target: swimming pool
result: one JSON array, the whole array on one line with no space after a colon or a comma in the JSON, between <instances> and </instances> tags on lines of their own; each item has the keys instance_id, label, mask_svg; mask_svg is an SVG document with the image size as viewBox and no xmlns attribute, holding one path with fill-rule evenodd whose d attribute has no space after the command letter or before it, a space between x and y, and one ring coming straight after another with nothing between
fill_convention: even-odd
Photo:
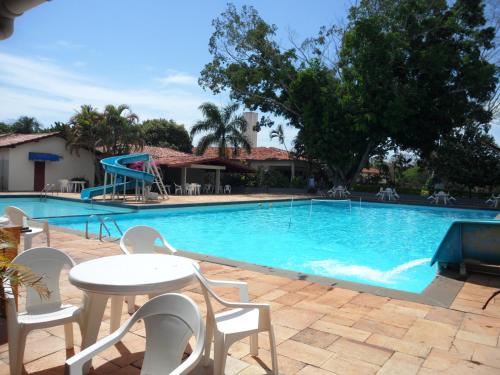
<instances>
[{"instance_id":1,"label":"swimming pool","mask_svg":"<svg viewBox=\"0 0 500 375\"><path fill-rule=\"evenodd\" d=\"M118 213L135 212L130 208L111 205L92 204L83 202L73 201L66 199L47 198L41 199L38 197L19 197L5 196L0 198L0 213L3 213L6 206L15 206L23 210L30 216L34 218L42 218L68 216L86 216L94 214L113 214Z\"/></svg>"},{"instance_id":2,"label":"swimming pool","mask_svg":"<svg viewBox=\"0 0 500 375\"><path fill-rule=\"evenodd\" d=\"M155 227L177 248L199 253L267 266L418 293L422 292L434 278L436 271L429 264L430 259L452 222L459 219L493 219L497 212L476 210L373 203L350 203L335 201L294 201L293 205L289 202L239 204L159 209L146 209L114 216L122 231L136 225L150 225ZM83 231L86 219L81 217L49 219L52 224ZM98 234L98 223L92 223L89 228L90 232Z\"/></svg>"}]
</instances>

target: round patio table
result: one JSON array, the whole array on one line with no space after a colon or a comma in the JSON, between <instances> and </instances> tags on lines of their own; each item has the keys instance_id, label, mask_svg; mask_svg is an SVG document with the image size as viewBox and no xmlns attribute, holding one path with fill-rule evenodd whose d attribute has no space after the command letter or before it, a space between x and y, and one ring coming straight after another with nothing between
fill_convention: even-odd
<instances>
[{"instance_id":1,"label":"round patio table","mask_svg":"<svg viewBox=\"0 0 500 375\"><path fill-rule=\"evenodd\" d=\"M198 264L194 261L184 257L161 254L131 254L103 257L81 263L72 268L69 274L69 282L86 293L82 329L82 348L86 348L96 342L99 330L108 298L112 296L111 309L111 330L113 331L119 327L124 295L151 295L176 291L191 283L195 278L193 266L199 268ZM86 373L90 368L90 362L86 367Z\"/></svg>"}]
</instances>

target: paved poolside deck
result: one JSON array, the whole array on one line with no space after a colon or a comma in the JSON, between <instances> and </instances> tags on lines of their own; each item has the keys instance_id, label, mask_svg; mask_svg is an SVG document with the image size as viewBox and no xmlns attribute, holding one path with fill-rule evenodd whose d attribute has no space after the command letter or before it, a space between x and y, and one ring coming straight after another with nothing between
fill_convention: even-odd
<instances>
[{"instance_id":1,"label":"paved poolside deck","mask_svg":"<svg viewBox=\"0 0 500 375\"><path fill-rule=\"evenodd\" d=\"M305 375L358 374L500 374L500 295L484 311L481 306L491 294L500 288L500 278L475 274L466 281L449 309L390 298L278 276L202 261L201 266L204 273L214 279L238 279L248 282L251 300L271 304L278 346L280 373ZM33 332L28 339L25 357L25 369L28 374L47 375L64 374L64 361L74 353L65 350L62 327ZM96 374L139 374L145 344L144 329L139 323L119 344L101 354L94 362ZM117 244L84 239L80 235L52 230L53 246L64 250L78 262L120 253ZM233 345L227 363L226 374L266 374L270 363L267 336L262 334L259 341L260 351L258 359L249 355L249 341L244 340ZM67 302L79 303L82 293L65 281L61 291ZM8 348L5 342L0 348L0 375L8 373ZM183 290L205 310L204 302L197 284ZM109 331L109 305L100 332L101 337ZM221 290L225 298L230 299L236 296L235 291ZM196 374L210 374L212 369L200 367ZM75 343L79 345L80 335L75 328ZM137 304L144 302L145 298L138 298ZM124 312L122 322L129 316Z\"/></svg>"}]
</instances>

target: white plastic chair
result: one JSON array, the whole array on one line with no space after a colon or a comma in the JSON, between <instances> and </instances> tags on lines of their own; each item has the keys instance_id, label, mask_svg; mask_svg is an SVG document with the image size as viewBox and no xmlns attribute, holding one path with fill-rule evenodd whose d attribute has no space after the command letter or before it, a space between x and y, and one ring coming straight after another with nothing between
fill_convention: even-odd
<instances>
[{"instance_id":1,"label":"white plastic chair","mask_svg":"<svg viewBox=\"0 0 500 375\"><path fill-rule=\"evenodd\" d=\"M182 195L182 186L178 185L175 183L174 182L175 194L176 195Z\"/></svg>"},{"instance_id":2,"label":"white plastic chair","mask_svg":"<svg viewBox=\"0 0 500 375\"><path fill-rule=\"evenodd\" d=\"M376 194L376 198L377 196L379 200L382 200L384 196L384 190L381 186L379 190L380 191Z\"/></svg>"},{"instance_id":3,"label":"white plastic chair","mask_svg":"<svg viewBox=\"0 0 500 375\"><path fill-rule=\"evenodd\" d=\"M250 353L254 356L258 356L258 333L267 331L269 335L272 363L272 374L278 375L278 365L275 338L270 316L270 305L266 304L249 303L247 283L243 282L208 280L195 268L195 273L202 287L202 291L207 305L207 335L205 341L205 354L204 363L208 366L212 336L214 337L214 362L213 375L224 375L225 364L228 350L232 344L246 337L250 336ZM239 288L241 303L230 302L222 299L211 290L210 286ZM211 298L214 298L217 302L230 309L219 313L215 314L211 303Z\"/></svg>"},{"instance_id":4,"label":"white plastic chair","mask_svg":"<svg viewBox=\"0 0 500 375\"><path fill-rule=\"evenodd\" d=\"M27 239L31 242L31 237L33 237L40 233L45 233L46 239L46 243L50 248L50 241L49 224L47 220L36 220L32 219L22 210L14 206L9 206L5 208L5 214L14 225L19 226L23 226L23 217L25 217L29 226L29 227L38 228L42 229L40 232L36 232L30 233L28 232L23 234L25 237L25 242Z\"/></svg>"},{"instance_id":5,"label":"white plastic chair","mask_svg":"<svg viewBox=\"0 0 500 375\"><path fill-rule=\"evenodd\" d=\"M128 229L123 235L120 241L120 248L125 254L129 254L133 253L138 254L148 254L157 253L156 242L159 241L163 248L163 252L172 255L178 251L167 242L163 236L154 228L147 226L136 226ZM135 310L135 296L129 296L125 298L128 305L128 312L132 314Z\"/></svg>"},{"instance_id":6,"label":"white plastic chair","mask_svg":"<svg viewBox=\"0 0 500 375\"><path fill-rule=\"evenodd\" d=\"M50 294L47 298L41 298L33 288L27 287L25 308L25 312L18 312L14 296L9 281L4 279L4 287L6 298L6 306L10 371L10 375L21 375L23 367L23 359L27 336L30 331L64 324L64 329L67 349L73 348L73 330L72 323L77 322L82 329L81 308L73 305L62 304L59 287L61 271L66 267L72 268L76 263L66 254L58 249L48 248L34 248L26 251L14 258L13 263L27 267L33 272L41 277Z\"/></svg>"},{"instance_id":7,"label":"white plastic chair","mask_svg":"<svg viewBox=\"0 0 500 375\"><path fill-rule=\"evenodd\" d=\"M224 193L227 194L231 194L231 185L225 185L224 188Z\"/></svg>"},{"instance_id":8,"label":"white plastic chair","mask_svg":"<svg viewBox=\"0 0 500 375\"><path fill-rule=\"evenodd\" d=\"M397 192L395 188L393 188L392 191L393 198L394 196L396 199L400 199L400 197Z\"/></svg>"},{"instance_id":9,"label":"white plastic chair","mask_svg":"<svg viewBox=\"0 0 500 375\"><path fill-rule=\"evenodd\" d=\"M496 197L493 193L492 195L489 199L484 202L487 204L491 204L492 207L497 208L500 200L500 194L497 196Z\"/></svg>"},{"instance_id":10,"label":"white plastic chair","mask_svg":"<svg viewBox=\"0 0 500 375\"><path fill-rule=\"evenodd\" d=\"M146 331L146 348L141 370L141 375L158 375L163 374L178 375L190 373L200 361L203 353L205 329L199 309L195 303L188 297L178 294L164 294L147 302L116 331L80 352L66 361L66 375L82 375L84 366L92 358L121 340L124 336L138 320L143 319ZM181 363L185 349L192 335L197 340L194 350L186 360Z\"/></svg>"},{"instance_id":11,"label":"white plastic chair","mask_svg":"<svg viewBox=\"0 0 500 375\"><path fill-rule=\"evenodd\" d=\"M69 192L69 180L67 179L61 179L57 182L59 182L60 190L60 192Z\"/></svg>"}]
</instances>

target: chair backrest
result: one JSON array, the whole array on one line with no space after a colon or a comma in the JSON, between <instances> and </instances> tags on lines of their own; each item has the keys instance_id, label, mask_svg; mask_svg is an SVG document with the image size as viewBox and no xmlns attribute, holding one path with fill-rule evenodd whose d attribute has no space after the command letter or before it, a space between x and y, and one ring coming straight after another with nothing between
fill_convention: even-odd
<instances>
[{"instance_id":1,"label":"chair backrest","mask_svg":"<svg viewBox=\"0 0 500 375\"><path fill-rule=\"evenodd\" d=\"M131 319L133 323L140 319L144 320L146 332L146 349L142 366L141 374L169 374L181 364L185 348L193 335L196 340L196 345L192 355L201 357L205 334L205 330L201 314L197 305L189 298L180 294L166 294L153 298L138 309Z\"/></svg>"},{"instance_id":2,"label":"chair backrest","mask_svg":"<svg viewBox=\"0 0 500 375\"><path fill-rule=\"evenodd\" d=\"M5 208L5 213L6 215L14 225L18 226L22 226L23 217L29 218L29 217L24 211L17 207L13 206L9 206Z\"/></svg>"},{"instance_id":3,"label":"chair backrest","mask_svg":"<svg viewBox=\"0 0 500 375\"><path fill-rule=\"evenodd\" d=\"M17 256L12 262L27 267L34 273L42 278L42 281L50 292L49 298L41 298L35 289L27 286L26 301L26 310L28 313L37 314L52 312L58 310L61 306L60 285L59 287L61 272L65 267L71 268L76 264L70 257L62 251L54 248L47 247L31 248Z\"/></svg>"},{"instance_id":4,"label":"chair backrest","mask_svg":"<svg viewBox=\"0 0 500 375\"><path fill-rule=\"evenodd\" d=\"M130 228L124 233L120 241L120 248L126 253L156 253L155 245L157 240L159 240L168 253L171 254L175 253L176 251L163 237L156 229L148 226L141 225Z\"/></svg>"},{"instance_id":5,"label":"chair backrest","mask_svg":"<svg viewBox=\"0 0 500 375\"><path fill-rule=\"evenodd\" d=\"M214 309L211 301L211 297L218 301L222 300L210 287L208 281L202 273L198 271L197 267L192 267L194 268L194 272L201 285L202 292L206 303L207 309L207 319L214 319Z\"/></svg>"}]
</instances>

